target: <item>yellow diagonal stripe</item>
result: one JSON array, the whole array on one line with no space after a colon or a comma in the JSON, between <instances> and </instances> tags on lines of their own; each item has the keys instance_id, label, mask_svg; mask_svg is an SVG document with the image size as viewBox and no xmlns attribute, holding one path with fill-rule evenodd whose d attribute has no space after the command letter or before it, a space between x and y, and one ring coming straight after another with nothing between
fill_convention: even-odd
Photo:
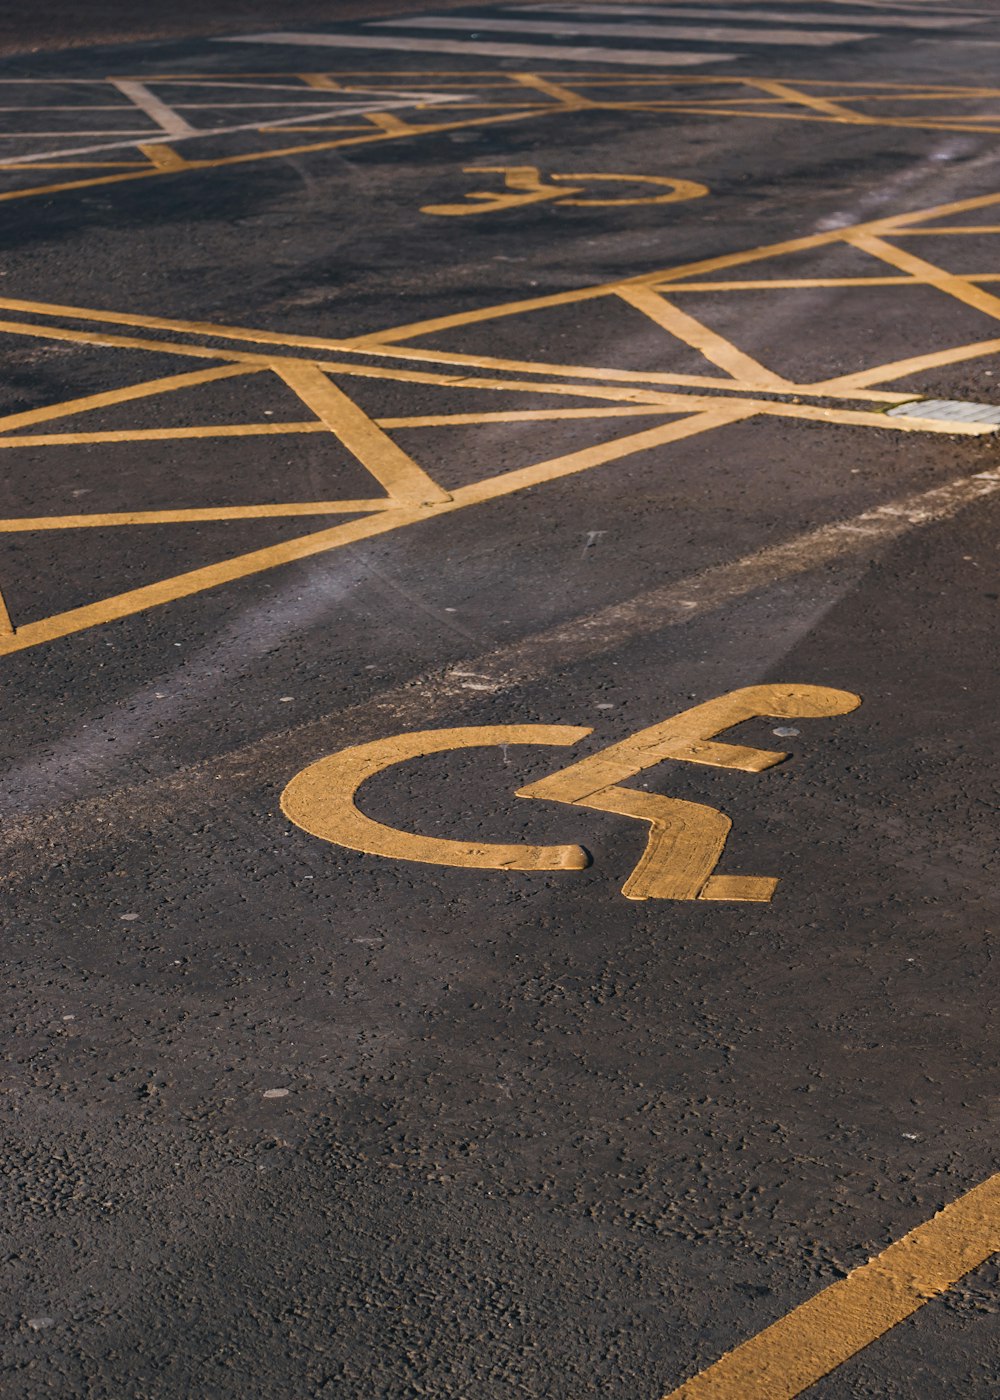
<instances>
[{"instance_id":1,"label":"yellow diagonal stripe","mask_svg":"<svg viewBox=\"0 0 1000 1400\"><path fill-rule=\"evenodd\" d=\"M663 1400L791 1400L918 1310L1000 1250L1000 1172L959 1198L842 1280L835 1283L667 1395Z\"/></svg>"}]
</instances>

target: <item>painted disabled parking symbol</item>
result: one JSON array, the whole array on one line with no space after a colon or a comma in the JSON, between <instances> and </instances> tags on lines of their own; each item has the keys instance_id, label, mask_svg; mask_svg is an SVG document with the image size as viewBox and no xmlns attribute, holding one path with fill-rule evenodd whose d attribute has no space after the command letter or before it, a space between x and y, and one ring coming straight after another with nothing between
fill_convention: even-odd
<instances>
[{"instance_id":1,"label":"painted disabled parking symbol","mask_svg":"<svg viewBox=\"0 0 1000 1400\"><path fill-rule=\"evenodd\" d=\"M778 883L777 877L715 874L732 822L724 813L706 805L624 786L629 780L667 760L758 773L781 763L789 754L715 741L720 733L751 718L804 719L848 714L862 702L854 693L819 686L770 684L743 688L688 709L518 790L516 796L580 806L644 821L650 826L646 848L621 890L626 898L768 902ZM322 840L368 854L445 866L516 871L580 871L590 863L586 850L578 845L540 846L459 841L400 830L369 818L357 805L358 792L367 779L408 760L473 747L527 745L571 747L593 732L586 726L530 724L452 728L411 732L344 749L309 765L291 780L282 794L281 807L290 821Z\"/></svg>"},{"instance_id":2,"label":"painted disabled parking symbol","mask_svg":"<svg viewBox=\"0 0 1000 1400\"><path fill-rule=\"evenodd\" d=\"M544 178L536 166L479 166L462 168L467 175L503 175L504 187L498 190L474 190L467 193L463 202L427 205L420 208L423 214L451 217L487 214L547 202L554 202L567 207L594 208L675 203L702 197L709 193L708 186L692 181L656 176L615 173L584 173L552 174ZM615 188L627 187L625 193L615 194Z\"/></svg>"}]
</instances>

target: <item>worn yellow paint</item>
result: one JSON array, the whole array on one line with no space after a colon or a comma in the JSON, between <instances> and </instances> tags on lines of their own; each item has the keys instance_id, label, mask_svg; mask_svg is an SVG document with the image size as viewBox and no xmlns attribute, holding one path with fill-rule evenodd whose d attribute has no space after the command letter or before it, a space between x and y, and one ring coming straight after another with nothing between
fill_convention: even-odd
<instances>
[{"instance_id":1,"label":"worn yellow paint","mask_svg":"<svg viewBox=\"0 0 1000 1400\"><path fill-rule=\"evenodd\" d=\"M696 182L657 176L601 173L553 174L548 177L552 183L546 183L536 166L486 166L464 167L465 174L498 173L504 175L505 189L500 191L476 190L468 192L464 202L421 206L422 213L440 216L466 216L505 211L542 202L556 202L567 207L606 207L673 203L702 197L708 194L708 188ZM588 184L603 181L651 185L667 188L668 193L636 197L598 199L575 197L584 193Z\"/></svg>"},{"instance_id":2,"label":"worn yellow paint","mask_svg":"<svg viewBox=\"0 0 1000 1400\"><path fill-rule=\"evenodd\" d=\"M542 846L459 841L410 833L377 822L360 811L355 800L363 782L392 766L420 757L475 747L529 745L571 746L590 733L590 729L563 725L524 724L418 731L351 747L311 764L292 779L281 794L281 807L289 820L318 838L350 849L384 857L445 866L525 871L580 870L588 864L588 856L578 845Z\"/></svg>"},{"instance_id":3,"label":"worn yellow paint","mask_svg":"<svg viewBox=\"0 0 1000 1400\"><path fill-rule=\"evenodd\" d=\"M761 877L722 876L709 885L731 826L730 818L710 807L621 785L667 759L758 773L784 760L788 754L713 741L720 732L755 717L801 718L847 714L860 704L860 696L819 686L769 684L740 689L687 710L552 775L519 789L518 796L567 803L630 816L648 822L651 830L645 852L621 891L628 898L769 900L778 880Z\"/></svg>"},{"instance_id":4,"label":"worn yellow paint","mask_svg":"<svg viewBox=\"0 0 1000 1400\"><path fill-rule=\"evenodd\" d=\"M688 1381L671 1391L663 1400L792 1400L953 1285L1000 1250L1000 1174L992 1175L859 1268L810 1299Z\"/></svg>"},{"instance_id":5,"label":"worn yellow paint","mask_svg":"<svg viewBox=\"0 0 1000 1400\"><path fill-rule=\"evenodd\" d=\"M137 147L148 159L157 170L166 173L173 173L187 169L189 165L188 161L169 145L157 143L141 144Z\"/></svg>"},{"instance_id":6,"label":"worn yellow paint","mask_svg":"<svg viewBox=\"0 0 1000 1400\"><path fill-rule=\"evenodd\" d=\"M504 177L505 191L474 190L468 193L464 203L452 203L421 206L421 213L440 216L465 216L504 211L541 202L564 199L567 195L582 192L582 186L579 190L544 183L537 167L529 166L490 166L464 167L464 173L501 173Z\"/></svg>"},{"instance_id":7,"label":"worn yellow paint","mask_svg":"<svg viewBox=\"0 0 1000 1400\"><path fill-rule=\"evenodd\" d=\"M0 593L0 637L4 636L11 637L14 635L14 628L4 599L2 593Z\"/></svg>"},{"instance_id":8,"label":"worn yellow paint","mask_svg":"<svg viewBox=\"0 0 1000 1400\"><path fill-rule=\"evenodd\" d=\"M623 183L648 184L667 188L669 193L645 196L596 199L565 198L562 202L568 207L608 207L642 205L657 205L688 201L706 196L709 192L708 187L698 182L657 176L602 173L569 173L565 174L553 174L551 178L556 181L576 181L585 183L609 181Z\"/></svg>"}]
</instances>

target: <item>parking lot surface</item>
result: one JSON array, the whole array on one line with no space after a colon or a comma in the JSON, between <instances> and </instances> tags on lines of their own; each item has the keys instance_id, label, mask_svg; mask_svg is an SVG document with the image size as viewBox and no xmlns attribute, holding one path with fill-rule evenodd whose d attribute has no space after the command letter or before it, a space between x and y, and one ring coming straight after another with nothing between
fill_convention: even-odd
<instances>
[{"instance_id":1,"label":"parking lot surface","mask_svg":"<svg viewBox=\"0 0 1000 1400\"><path fill-rule=\"evenodd\" d=\"M997 1295L996 758L1000 377L1000 18L985 2L654 3L243 7L155 27L123 11L4 40L0 166L0 661L6 705L3 848L6 921L5 1388L11 1396L621 1397L626 1400L996 1396L1000 1359Z\"/></svg>"}]
</instances>

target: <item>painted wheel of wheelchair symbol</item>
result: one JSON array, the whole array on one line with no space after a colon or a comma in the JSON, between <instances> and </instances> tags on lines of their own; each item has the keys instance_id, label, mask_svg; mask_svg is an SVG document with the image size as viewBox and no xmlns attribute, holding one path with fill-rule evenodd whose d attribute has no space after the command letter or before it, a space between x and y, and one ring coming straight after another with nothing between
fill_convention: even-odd
<instances>
[{"instance_id":1,"label":"painted wheel of wheelchair symbol","mask_svg":"<svg viewBox=\"0 0 1000 1400\"><path fill-rule=\"evenodd\" d=\"M535 166L478 166L462 168L465 174L498 174L504 177L504 188L500 190L472 190L465 197L465 202L422 206L421 213L450 217L487 214L545 202L554 202L567 207L608 207L667 204L701 198L709 193L708 187L696 182L657 176L620 173L554 173L544 178ZM642 193L603 194L604 185L642 188ZM588 193L595 184L598 188L598 193Z\"/></svg>"}]
</instances>

